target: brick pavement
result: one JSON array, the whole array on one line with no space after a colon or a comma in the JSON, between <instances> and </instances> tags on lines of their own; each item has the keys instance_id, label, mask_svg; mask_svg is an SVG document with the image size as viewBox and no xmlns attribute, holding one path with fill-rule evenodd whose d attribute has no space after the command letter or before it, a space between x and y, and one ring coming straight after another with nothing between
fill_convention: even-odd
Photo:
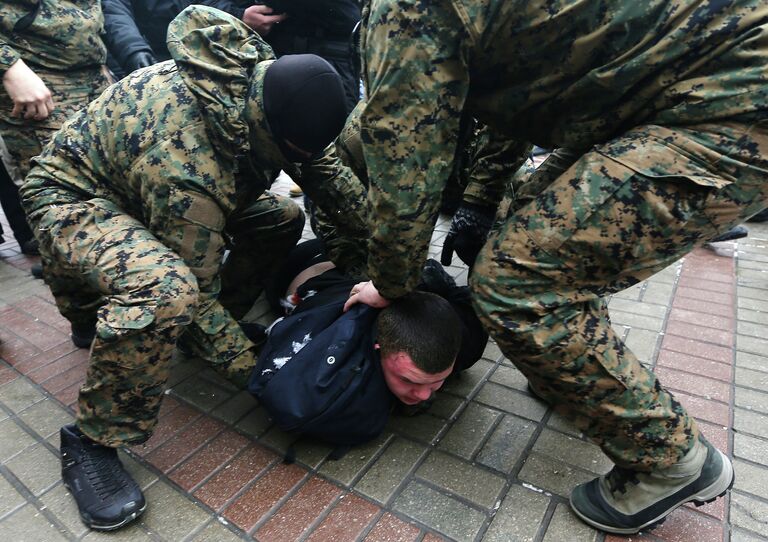
<instances>
[{"instance_id":1,"label":"brick pavement","mask_svg":"<svg viewBox=\"0 0 768 542\"><path fill-rule=\"evenodd\" d=\"M33 259L21 255L12 240L0 247L0 540L213 540L408 541L619 541L625 538L600 534L577 521L568 510L567 495L572 487L610 469L610 461L563 420L527 392L525 380L492 342L488 344L482 360L460 378L448 382L429 413L413 418L394 417L383 436L335 461L327 459L329 447L310 441L296 442L297 464L282 464L281 455L293 439L272 427L266 413L248 396L193 360L177 359L156 434L145 444L121 453L124 461L146 492L150 505L140 522L118 533L102 534L85 530L59 478L57 427L73 419L73 407L86 370L87 353L70 345L67 324L60 318L44 285L27 274ZM626 540L669 541L768 541L768 226L751 225L751 237L742 242L719 245L717 252L701 249L646 281L611 298L609 305L614 325L642 361L655 369L696 416L706 436L734 458L737 480L731 497L700 508L682 507L655 531ZM449 224L439 221L431 254L437 254ZM459 282L466 282L466 268L458 266L448 268ZM251 315L264 321L268 316L258 309Z\"/></svg>"}]
</instances>

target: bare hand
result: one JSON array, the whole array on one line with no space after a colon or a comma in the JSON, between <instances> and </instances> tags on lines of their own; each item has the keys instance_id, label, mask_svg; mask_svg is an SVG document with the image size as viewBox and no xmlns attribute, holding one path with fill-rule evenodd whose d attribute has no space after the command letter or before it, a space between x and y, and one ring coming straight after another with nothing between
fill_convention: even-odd
<instances>
[{"instance_id":1,"label":"bare hand","mask_svg":"<svg viewBox=\"0 0 768 542\"><path fill-rule=\"evenodd\" d=\"M273 25L279 23L287 18L287 14L274 14L272 8L264 5L254 5L245 9L243 16L243 21L260 35L265 36L269 33Z\"/></svg>"},{"instance_id":2,"label":"bare hand","mask_svg":"<svg viewBox=\"0 0 768 542\"><path fill-rule=\"evenodd\" d=\"M44 83L20 58L6 71L3 77L3 86L14 104L11 116L16 117L23 115L25 119L43 120L48 117L54 108L51 92Z\"/></svg>"},{"instance_id":3,"label":"bare hand","mask_svg":"<svg viewBox=\"0 0 768 542\"><path fill-rule=\"evenodd\" d=\"M384 308L390 304L389 300L381 296L371 280L367 282L361 282L355 285L351 290L349 299L345 302L344 309L344 313L353 305L357 303L363 303L375 308Z\"/></svg>"}]
</instances>

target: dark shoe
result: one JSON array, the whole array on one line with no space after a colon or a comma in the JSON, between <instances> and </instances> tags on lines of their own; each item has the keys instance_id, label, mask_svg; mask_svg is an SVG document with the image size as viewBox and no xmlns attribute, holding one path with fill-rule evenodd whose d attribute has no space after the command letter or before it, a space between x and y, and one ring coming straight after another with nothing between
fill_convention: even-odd
<instances>
[{"instance_id":1,"label":"dark shoe","mask_svg":"<svg viewBox=\"0 0 768 542\"><path fill-rule=\"evenodd\" d=\"M701 437L690 451L676 464L668 468L646 473L614 467L608 474L576 487L571 493L570 504L575 514L588 524L603 531L619 534L633 534L643 530L648 530L663 522L667 515L686 502L693 502L698 506L708 503L725 494L733 486L734 474L731 460Z\"/></svg>"},{"instance_id":2,"label":"dark shoe","mask_svg":"<svg viewBox=\"0 0 768 542\"><path fill-rule=\"evenodd\" d=\"M748 236L749 231L746 227L742 226L736 226L730 230L719 235L709 241L710 243L728 241L734 240L746 237Z\"/></svg>"},{"instance_id":3,"label":"dark shoe","mask_svg":"<svg viewBox=\"0 0 768 542\"><path fill-rule=\"evenodd\" d=\"M117 529L136 519L146 508L146 502L140 488L124 468L117 455L117 450L96 443L81 433L75 425L67 425L60 429L62 472L62 476L65 486L75 499L82 520L89 528L99 530L112 530Z\"/></svg>"},{"instance_id":4,"label":"dark shoe","mask_svg":"<svg viewBox=\"0 0 768 542\"><path fill-rule=\"evenodd\" d=\"M33 277L37 279L42 279L43 275L42 264L38 263L31 265L30 271Z\"/></svg>"},{"instance_id":5,"label":"dark shoe","mask_svg":"<svg viewBox=\"0 0 768 542\"><path fill-rule=\"evenodd\" d=\"M253 322L249 322L239 321L238 323L245 334L255 345L259 345L265 342L267 338L266 327L263 325Z\"/></svg>"},{"instance_id":6,"label":"dark shoe","mask_svg":"<svg viewBox=\"0 0 768 542\"><path fill-rule=\"evenodd\" d=\"M768 221L768 208L767 208L752 216L748 221L751 222L759 223L766 222Z\"/></svg>"},{"instance_id":7,"label":"dark shoe","mask_svg":"<svg viewBox=\"0 0 768 542\"><path fill-rule=\"evenodd\" d=\"M40 256L38 241L32 237L20 245L21 251L23 254L33 256Z\"/></svg>"},{"instance_id":8,"label":"dark shoe","mask_svg":"<svg viewBox=\"0 0 768 542\"><path fill-rule=\"evenodd\" d=\"M96 333L95 325L79 325L71 324L71 338L74 345L79 348L90 348Z\"/></svg>"}]
</instances>

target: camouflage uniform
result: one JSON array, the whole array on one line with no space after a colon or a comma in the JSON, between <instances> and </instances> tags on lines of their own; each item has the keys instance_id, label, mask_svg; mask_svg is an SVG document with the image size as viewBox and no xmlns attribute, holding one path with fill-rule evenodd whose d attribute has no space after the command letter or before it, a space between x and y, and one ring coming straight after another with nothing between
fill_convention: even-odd
<instances>
[{"instance_id":1,"label":"camouflage uniform","mask_svg":"<svg viewBox=\"0 0 768 542\"><path fill-rule=\"evenodd\" d=\"M184 330L184 345L234 382L244 384L255 361L255 347L217 297L220 291L220 270L227 240L231 242L236 263L248 252L250 273L258 275L261 267L269 267L264 255L249 252L265 248L258 242L243 241L269 223L295 224L294 211L284 209L270 196L257 200L280 169L295 173L273 141L262 108L262 79L273 58L271 49L243 23L211 8L195 7L185 10L169 27L169 45L174 59L131 74L65 123L34 164L20 194L47 265L46 276L62 313L75 324L89 324L96 316L96 330L86 382L80 393L78 423L83 432L98 442L111 446L145 441L154 427L173 349ZM236 280L238 273L233 271L224 281Z\"/></svg>"},{"instance_id":2,"label":"camouflage uniform","mask_svg":"<svg viewBox=\"0 0 768 542\"><path fill-rule=\"evenodd\" d=\"M504 216L481 253L471 280L477 310L502 349L538 390L600 445L618 465L641 470L666 467L686 454L699 430L680 404L634 356L612 331L603 297L645 279L697 246L768 205L768 125L765 119L768 102L768 6L764 1L652 0L640 3L617 0L522 1L496 0L442 0L436 2L373 0L363 18L368 104L361 118L364 154L370 180L371 220L376 220L369 245L369 274L383 296L393 299L415 288L437 214L440 192L450 170L461 115L468 112L505 135L546 147L571 149L572 159L527 181L538 187L520 207Z\"/></svg>"},{"instance_id":3,"label":"camouflage uniform","mask_svg":"<svg viewBox=\"0 0 768 542\"><path fill-rule=\"evenodd\" d=\"M103 30L103 19L100 3L92 0L4 0L0 6L0 78L20 58L43 80L51 92L55 108L47 119L38 120L10 117L14 103L0 85L0 132L9 152L2 158L12 177L18 185L29 170L31 158L41 152L42 147L70 116L99 95L109 83L102 67L107 56L100 35Z\"/></svg>"}]
</instances>

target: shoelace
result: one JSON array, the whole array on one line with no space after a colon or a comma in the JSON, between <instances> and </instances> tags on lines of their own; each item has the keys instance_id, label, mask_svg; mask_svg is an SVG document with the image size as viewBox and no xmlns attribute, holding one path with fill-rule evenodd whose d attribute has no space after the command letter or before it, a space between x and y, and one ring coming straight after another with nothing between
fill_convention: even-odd
<instances>
[{"instance_id":1,"label":"shoelace","mask_svg":"<svg viewBox=\"0 0 768 542\"><path fill-rule=\"evenodd\" d=\"M627 489L626 487L629 482L636 486L639 482L635 471L619 467L615 467L607 474L606 479L611 493L615 493L619 491L622 493L626 493Z\"/></svg>"},{"instance_id":2,"label":"shoelace","mask_svg":"<svg viewBox=\"0 0 768 542\"><path fill-rule=\"evenodd\" d=\"M86 458L83 465L84 471L91 485L101 500L104 500L126 486L127 482L120 464L115 450L100 446L96 447L94 446Z\"/></svg>"}]
</instances>

